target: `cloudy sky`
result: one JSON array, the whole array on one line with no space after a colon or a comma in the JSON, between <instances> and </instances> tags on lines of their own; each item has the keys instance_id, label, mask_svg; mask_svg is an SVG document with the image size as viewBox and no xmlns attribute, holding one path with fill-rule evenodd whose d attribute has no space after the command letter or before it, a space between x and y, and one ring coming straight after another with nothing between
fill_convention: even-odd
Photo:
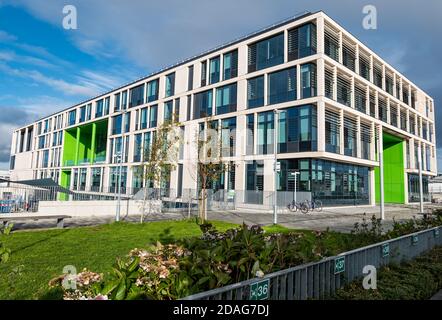
<instances>
[{"instance_id":1,"label":"cloudy sky","mask_svg":"<svg viewBox=\"0 0 442 320\"><path fill-rule=\"evenodd\" d=\"M14 128L145 75L162 67L304 11L324 11L424 90L434 97L436 106L439 167L442 172L442 124L442 112L437 112L442 103L442 44L440 40L442 28L442 0L284 0L224 0L220 2L208 0L133 0L129 1L117 0L64 1L60 0L0 0L0 169L8 167L11 132ZM362 26L362 8L368 4L376 6L378 13L378 30L365 30ZM78 30L63 30L63 8L67 3L76 6L78 14Z\"/></svg>"}]
</instances>

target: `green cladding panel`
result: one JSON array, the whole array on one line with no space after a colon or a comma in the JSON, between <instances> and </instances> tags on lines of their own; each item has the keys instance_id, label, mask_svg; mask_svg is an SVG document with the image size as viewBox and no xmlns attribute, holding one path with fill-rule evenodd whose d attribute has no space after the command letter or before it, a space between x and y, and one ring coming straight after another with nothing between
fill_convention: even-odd
<instances>
[{"instance_id":1,"label":"green cladding panel","mask_svg":"<svg viewBox=\"0 0 442 320\"><path fill-rule=\"evenodd\" d=\"M397 137L383 132L383 150L384 172L384 197L385 203L398 203L402 204L405 203L405 168L403 150L404 141ZM380 202L380 173L379 168L375 168L375 188L376 202Z\"/></svg>"},{"instance_id":2,"label":"green cladding panel","mask_svg":"<svg viewBox=\"0 0 442 320\"><path fill-rule=\"evenodd\" d=\"M101 161L105 156L106 152L107 132L108 123L107 119L102 121L96 122L76 127L65 131L65 139L63 147L63 166L74 166L86 163L93 164L98 157Z\"/></svg>"}]
</instances>

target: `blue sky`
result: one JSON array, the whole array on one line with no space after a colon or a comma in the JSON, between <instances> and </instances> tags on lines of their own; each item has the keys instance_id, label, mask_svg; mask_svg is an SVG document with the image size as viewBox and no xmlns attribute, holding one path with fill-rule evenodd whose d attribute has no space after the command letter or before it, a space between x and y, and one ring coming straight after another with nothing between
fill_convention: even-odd
<instances>
[{"instance_id":1,"label":"blue sky","mask_svg":"<svg viewBox=\"0 0 442 320\"><path fill-rule=\"evenodd\" d=\"M14 128L145 75L160 68L303 11L324 11L436 99L437 137L442 137L442 112L437 112L442 102L442 66L440 62L442 55L442 44L439 40L442 29L442 0L417 1L413 0L370 1L356 0L224 0L221 7L218 2L205 0L164 0L160 1L138 0L125 1L117 0L66 1L54 0L0 0L0 169L8 167L11 132ZM362 26L362 7L368 4L375 5L378 11L378 30L365 30ZM62 10L66 4L76 5L78 13L78 30L64 30L62 26L63 15ZM439 166L442 170L442 138L438 142L439 156Z\"/></svg>"}]
</instances>

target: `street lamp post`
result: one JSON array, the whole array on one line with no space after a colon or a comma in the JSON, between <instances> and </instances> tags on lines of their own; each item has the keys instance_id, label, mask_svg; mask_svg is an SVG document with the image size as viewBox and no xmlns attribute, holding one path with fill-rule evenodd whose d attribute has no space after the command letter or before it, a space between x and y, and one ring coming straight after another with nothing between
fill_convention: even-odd
<instances>
[{"instance_id":1,"label":"street lamp post","mask_svg":"<svg viewBox=\"0 0 442 320\"><path fill-rule=\"evenodd\" d=\"M295 178L294 191L294 200L296 204L297 201L297 177L300 173L299 171L295 171L294 174Z\"/></svg>"},{"instance_id":2,"label":"street lamp post","mask_svg":"<svg viewBox=\"0 0 442 320\"><path fill-rule=\"evenodd\" d=\"M420 142L418 145L418 161L419 179L419 183L420 201L420 213L422 214L424 213L423 196L423 190L422 171L422 150Z\"/></svg>"},{"instance_id":3,"label":"street lamp post","mask_svg":"<svg viewBox=\"0 0 442 320\"><path fill-rule=\"evenodd\" d=\"M121 127L121 142L120 149L117 153L117 157L119 165L118 175L117 200L116 214L115 221L118 222L120 221L121 211L121 191L122 173L123 153L123 149L125 145L124 136L125 129L124 128L126 125L126 118L128 113L126 109L122 112Z\"/></svg>"},{"instance_id":4,"label":"street lamp post","mask_svg":"<svg viewBox=\"0 0 442 320\"><path fill-rule=\"evenodd\" d=\"M277 153L278 149L278 115L280 111L275 109L274 112L274 137L273 141L274 145L274 193L273 214L273 224L277 224L278 220L277 213L277 179L278 173L280 170L280 168L278 168Z\"/></svg>"}]
</instances>

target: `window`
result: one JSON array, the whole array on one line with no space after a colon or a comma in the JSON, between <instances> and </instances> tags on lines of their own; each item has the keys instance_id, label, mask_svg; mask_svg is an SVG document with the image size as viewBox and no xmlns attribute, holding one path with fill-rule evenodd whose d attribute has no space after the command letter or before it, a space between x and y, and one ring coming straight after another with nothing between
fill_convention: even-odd
<instances>
[{"instance_id":1,"label":"window","mask_svg":"<svg viewBox=\"0 0 442 320\"><path fill-rule=\"evenodd\" d=\"M155 101L158 99L159 85L159 80L158 79L148 82L147 87L147 103Z\"/></svg>"},{"instance_id":2,"label":"window","mask_svg":"<svg viewBox=\"0 0 442 320\"><path fill-rule=\"evenodd\" d=\"M210 60L210 76L209 81L211 85L220 81L220 58L219 56L211 59Z\"/></svg>"},{"instance_id":3,"label":"window","mask_svg":"<svg viewBox=\"0 0 442 320\"><path fill-rule=\"evenodd\" d=\"M317 49L316 25L309 23L289 31L288 34L288 60L290 61L294 60L315 54Z\"/></svg>"},{"instance_id":4,"label":"window","mask_svg":"<svg viewBox=\"0 0 442 320\"><path fill-rule=\"evenodd\" d=\"M122 130L122 116L120 113L120 115L112 117L112 133L113 135L117 134L121 134Z\"/></svg>"},{"instance_id":5,"label":"window","mask_svg":"<svg viewBox=\"0 0 442 320\"><path fill-rule=\"evenodd\" d=\"M366 91L365 89L356 85L355 86L355 109L363 113L366 113L366 101L367 103Z\"/></svg>"},{"instance_id":6,"label":"window","mask_svg":"<svg viewBox=\"0 0 442 320\"><path fill-rule=\"evenodd\" d=\"M147 129L148 125L147 120L148 108L144 108L142 109L141 110L141 114L140 121L141 119L140 126L140 130Z\"/></svg>"},{"instance_id":7,"label":"window","mask_svg":"<svg viewBox=\"0 0 442 320\"><path fill-rule=\"evenodd\" d=\"M221 139L222 157L232 157L236 155L236 117L232 118L224 119L221 122Z\"/></svg>"},{"instance_id":8,"label":"window","mask_svg":"<svg viewBox=\"0 0 442 320\"><path fill-rule=\"evenodd\" d=\"M298 152L313 151L317 151L317 122L316 107L309 105L305 106L297 107L286 109L279 114L278 143L278 153L285 153Z\"/></svg>"},{"instance_id":9,"label":"window","mask_svg":"<svg viewBox=\"0 0 442 320\"><path fill-rule=\"evenodd\" d=\"M124 119L125 117L124 122L124 132L126 133L130 131L131 114L130 113L126 113Z\"/></svg>"},{"instance_id":10,"label":"window","mask_svg":"<svg viewBox=\"0 0 442 320\"><path fill-rule=\"evenodd\" d=\"M360 128L361 126L361 134L360 132L361 138L361 157L364 159L370 160L371 158L371 144L372 136L371 127L369 124L361 123Z\"/></svg>"},{"instance_id":11,"label":"window","mask_svg":"<svg viewBox=\"0 0 442 320\"><path fill-rule=\"evenodd\" d=\"M237 84L236 83L221 87L216 90L216 114L218 115L236 111L237 105Z\"/></svg>"},{"instance_id":12,"label":"window","mask_svg":"<svg viewBox=\"0 0 442 320\"><path fill-rule=\"evenodd\" d=\"M333 73L331 70L327 69L325 69L325 96L330 99L333 99L334 87L334 78Z\"/></svg>"},{"instance_id":13,"label":"window","mask_svg":"<svg viewBox=\"0 0 442 320\"><path fill-rule=\"evenodd\" d=\"M426 164L426 171L431 171L431 151L429 146L427 144L425 147Z\"/></svg>"},{"instance_id":14,"label":"window","mask_svg":"<svg viewBox=\"0 0 442 320\"><path fill-rule=\"evenodd\" d=\"M401 130L402 130L406 131L407 129L407 116L406 111L405 109L401 109L400 112L400 118Z\"/></svg>"},{"instance_id":15,"label":"window","mask_svg":"<svg viewBox=\"0 0 442 320\"><path fill-rule=\"evenodd\" d=\"M81 123L86 121L86 106L84 106L80 108L80 117L79 122Z\"/></svg>"},{"instance_id":16,"label":"window","mask_svg":"<svg viewBox=\"0 0 442 320\"><path fill-rule=\"evenodd\" d=\"M74 111L70 111L69 114L69 126L75 125L76 123L76 110L72 110Z\"/></svg>"},{"instance_id":17,"label":"window","mask_svg":"<svg viewBox=\"0 0 442 320\"><path fill-rule=\"evenodd\" d=\"M173 117L173 100L164 103L164 120L165 122L172 121Z\"/></svg>"},{"instance_id":18,"label":"window","mask_svg":"<svg viewBox=\"0 0 442 320\"><path fill-rule=\"evenodd\" d=\"M213 101L212 94L213 96L212 90L206 90L208 91L201 92L194 95L194 112L193 119L197 119L209 116L213 115L212 114L212 103L213 105L212 99Z\"/></svg>"},{"instance_id":19,"label":"window","mask_svg":"<svg viewBox=\"0 0 442 320\"><path fill-rule=\"evenodd\" d=\"M47 168L49 165L49 150L45 150L44 152L43 150L43 157L42 166L43 168Z\"/></svg>"},{"instance_id":20,"label":"window","mask_svg":"<svg viewBox=\"0 0 442 320\"><path fill-rule=\"evenodd\" d=\"M146 132L145 134L144 132L143 143L143 161L148 161L149 159L150 153L149 155L151 144L151 132Z\"/></svg>"},{"instance_id":21,"label":"window","mask_svg":"<svg viewBox=\"0 0 442 320\"><path fill-rule=\"evenodd\" d=\"M38 148L41 149L45 148L45 140L46 136L40 136L38 140Z\"/></svg>"},{"instance_id":22,"label":"window","mask_svg":"<svg viewBox=\"0 0 442 320\"><path fill-rule=\"evenodd\" d=\"M258 154L270 154L274 153L274 115L272 110L268 112L260 113L258 115Z\"/></svg>"},{"instance_id":23,"label":"window","mask_svg":"<svg viewBox=\"0 0 442 320\"><path fill-rule=\"evenodd\" d=\"M166 76L165 92L165 96L168 97L173 96L175 93L175 73L172 73Z\"/></svg>"},{"instance_id":24,"label":"window","mask_svg":"<svg viewBox=\"0 0 442 320\"><path fill-rule=\"evenodd\" d=\"M191 115L192 99L191 101L192 97L193 96L189 95L187 97L187 111L186 120L189 121L191 120Z\"/></svg>"},{"instance_id":25,"label":"window","mask_svg":"<svg viewBox=\"0 0 442 320\"><path fill-rule=\"evenodd\" d=\"M311 63L307 64L305 64L301 66L301 98L308 98L313 97L317 95L317 86L316 69L316 65Z\"/></svg>"},{"instance_id":26,"label":"window","mask_svg":"<svg viewBox=\"0 0 442 320\"><path fill-rule=\"evenodd\" d=\"M268 104L274 104L281 103L289 101L296 100L297 96L296 89L296 67L291 68L269 74L268 82Z\"/></svg>"},{"instance_id":27,"label":"window","mask_svg":"<svg viewBox=\"0 0 442 320\"><path fill-rule=\"evenodd\" d=\"M87 121L91 120L92 109L92 105L91 103L87 105L86 110L86 119Z\"/></svg>"},{"instance_id":28,"label":"window","mask_svg":"<svg viewBox=\"0 0 442 320\"><path fill-rule=\"evenodd\" d=\"M360 55L359 58L359 74L364 78L369 81L370 81L370 59L363 55Z\"/></svg>"},{"instance_id":29,"label":"window","mask_svg":"<svg viewBox=\"0 0 442 320\"><path fill-rule=\"evenodd\" d=\"M408 89L405 88L406 85L404 83L402 91L403 94L402 97L402 101L406 104L408 105L409 103L409 93Z\"/></svg>"},{"instance_id":30,"label":"window","mask_svg":"<svg viewBox=\"0 0 442 320\"><path fill-rule=\"evenodd\" d=\"M194 72L194 67L193 65L188 67L188 91L189 91L193 90L193 86Z\"/></svg>"},{"instance_id":31,"label":"window","mask_svg":"<svg viewBox=\"0 0 442 320\"><path fill-rule=\"evenodd\" d=\"M223 59L223 80L226 80L231 79L237 77L238 73L238 50L234 50L234 51L224 54Z\"/></svg>"},{"instance_id":32,"label":"window","mask_svg":"<svg viewBox=\"0 0 442 320\"><path fill-rule=\"evenodd\" d=\"M370 116L374 118L376 117L376 100L375 95L374 93L370 93L369 99L369 108Z\"/></svg>"},{"instance_id":33,"label":"window","mask_svg":"<svg viewBox=\"0 0 442 320\"><path fill-rule=\"evenodd\" d=\"M412 134L416 134L415 123L415 117L412 115L410 115L409 124L409 132Z\"/></svg>"},{"instance_id":34,"label":"window","mask_svg":"<svg viewBox=\"0 0 442 320\"><path fill-rule=\"evenodd\" d=\"M245 203L256 204L263 204L264 175L264 163L262 160L260 161L253 160L255 161L246 161L246 188L247 190L245 194L245 200L244 198Z\"/></svg>"},{"instance_id":35,"label":"window","mask_svg":"<svg viewBox=\"0 0 442 320\"><path fill-rule=\"evenodd\" d=\"M355 157L357 157L357 147L356 143L357 137L357 125L355 120L350 118L344 117L344 154L348 156Z\"/></svg>"},{"instance_id":36,"label":"window","mask_svg":"<svg viewBox=\"0 0 442 320\"><path fill-rule=\"evenodd\" d=\"M284 34L282 33L280 34L265 40L256 43L249 46L248 55L248 73L274 66L280 64L284 63Z\"/></svg>"},{"instance_id":37,"label":"window","mask_svg":"<svg viewBox=\"0 0 442 320\"><path fill-rule=\"evenodd\" d=\"M100 168L92 168L91 183L91 191L96 192L100 192L101 190L102 173L102 169Z\"/></svg>"},{"instance_id":38,"label":"window","mask_svg":"<svg viewBox=\"0 0 442 320\"><path fill-rule=\"evenodd\" d=\"M338 102L348 106L351 106L351 89L350 82L346 79L338 75L337 80L337 100Z\"/></svg>"},{"instance_id":39,"label":"window","mask_svg":"<svg viewBox=\"0 0 442 320\"><path fill-rule=\"evenodd\" d=\"M337 34L333 31L327 28L325 29L324 38L324 46L325 54L327 55L336 61L339 61L339 40Z\"/></svg>"},{"instance_id":40,"label":"window","mask_svg":"<svg viewBox=\"0 0 442 320\"><path fill-rule=\"evenodd\" d=\"M134 149L133 162L139 162L141 161L142 143L142 134L136 134L134 137Z\"/></svg>"},{"instance_id":41,"label":"window","mask_svg":"<svg viewBox=\"0 0 442 320\"><path fill-rule=\"evenodd\" d=\"M393 84L393 76L389 74L386 74L386 76L385 80L386 86L385 90L391 95L395 94L394 93Z\"/></svg>"},{"instance_id":42,"label":"window","mask_svg":"<svg viewBox=\"0 0 442 320\"><path fill-rule=\"evenodd\" d=\"M382 80L383 78L381 66L379 66L375 65L374 70L374 84L380 88L382 89Z\"/></svg>"},{"instance_id":43,"label":"window","mask_svg":"<svg viewBox=\"0 0 442 320\"><path fill-rule=\"evenodd\" d=\"M149 124L149 128L155 128L157 125L157 105L155 105L150 107Z\"/></svg>"},{"instance_id":44,"label":"window","mask_svg":"<svg viewBox=\"0 0 442 320\"><path fill-rule=\"evenodd\" d=\"M246 138L246 154L249 155L253 155L254 153L254 114L250 114L246 116L246 125L247 129Z\"/></svg>"},{"instance_id":45,"label":"window","mask_svg":"<svg viewBox=\"0 0 442 320\"><path fill-rule=\"evenodd\" d=\"M340 121L340 114L336 113L329 110L325 110L325 131L326 151L334 153L340 153L340 129L341 128Z\"/></svg>"},{"instance_id":46,"label":"window","mask_svg":"<svg viewBox=\"0 0 442 320\"><path fill-rule=\"evenodd\" d=\"M343 56L343 65L350 69L350 70L355 71L355 61L356 57L355 52L355 46L346 42L343 42L343 46L342 50Z\"/></svg>"},{"instance_id":47,"label":"window","mask_svg":"<svg viewBox=\"0 0 442 320\"><path fill-rule=\"evenodd\" d=\"M141 85L140 85L131 89L130 90L130 98L129 107L135 107L144 104L144 91L145 85L143 84Z\"/></svg>"},{"instance_id":48,"label":"window","mask_svg":"<svg viewBox=\"0 0 442 320\"><path fill-rule=\"evenodd\" d=\"M379 119L385 122L387 122L387 104L385 99L380 97L379 96L378 103L378 115Z\"/></svg>"},{"instance_id":49,"label":"window","mask_svg":"<svg viewBox=\"0 0 442 320\"><path fill-rule=\"evenodd\" d=\"M116 94L115 95L114 108L114 112L116 112L120 111L121 107L121 103L120 98L121 97L120 93Z\"/></svg>"},{"instance_id":50,"label":"window","mask_svg":"<svg viewBox=\"0 0 442 320\"><path fill-rule=\"evenodd\" d=\"M264 76L260 76L260 77L253 78L248 80L247 97L247 108L251 108L260 107L264 105Z\"/></svg>"},{"instance_id":51,"label":"window","mask_svg":"<svg viewBox=\"0 0 442 320\"><path fill-rule=\"evenodd\" d=\"M95 118L98 118L103 116L103 100L100 100L96 102Z\"/></svg>"},{"instance_id":52,"label":"window","mask_svg":"<svg viewBox=\"0 0 442 320\"><path fill-rule=\"evenodd\" d=\"M175 102L174 113L174 121L177 121L178 123L180 116L180 103L181 99L180 98L176 98L178 99L175 99L174 104Z\"/></svg>"},{"instance_id":53,"label":"window","mask_svg":"<svg viewBox=\"0 0 442 320\"><path fill-rule=\"evenodd\" d=\"M87 168L82 168L80 169L79 182L79 190L81 191L85 191L86 189L87 172Z\"/></svg>"},{"instance_id":54,"label":"window","mask_svg":"<svg viewBox=\"0 0 442 320\"><path fill-rule=\"evenodd\" d=\"M207 61L203 61L202 63L201 61L201 87L206 86L207 80Z\"/></svg>"},{"instance_id":55,"label":"window","mask_svg":"<svg viewBox=\"0 0 442 320\"><path fill-rule=\"evenodd\" d=\"M121 106L124 111L127 107L127 91L123 91L125 92L122 92L121 101L122 99Z\"/></svg>"}]
</instances>

